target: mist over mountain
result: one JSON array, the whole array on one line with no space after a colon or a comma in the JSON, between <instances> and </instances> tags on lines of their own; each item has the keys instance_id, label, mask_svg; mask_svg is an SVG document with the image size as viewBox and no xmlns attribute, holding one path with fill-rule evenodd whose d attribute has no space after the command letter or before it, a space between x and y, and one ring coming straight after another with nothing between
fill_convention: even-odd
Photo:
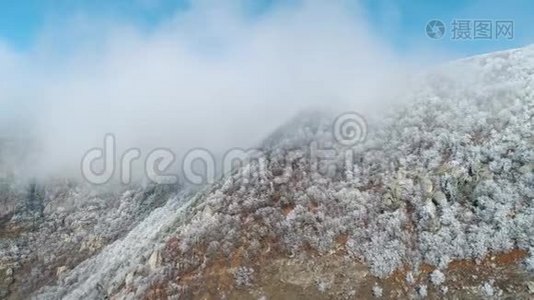
<instances>
[{"instance_id":1,"label":"mist over mountain","mask_svg":"<svg viewBox=\"0 0 534 300\"><path fill-rule=\"evenodd\" d=\"M414 56L396 54L372 33L358 6L348 12L342 4L305 1L296 7L283 5L253 21L239 9L237 2L195 1L186 12L180 13L149 33L127 24L100 21L82 16L66 20L62 25L45 28L31 51L18 52L0 44L0 80L5 87L0 96L0 124L10 124L0 128L0 136L17 130L23 138L31 139L38 149L35 160L28 164L28 173L42 178L57 177L80 178L80 158L90 149L102 146L105 134L115 134L119 154L133 147L140 149L144 158L155 148L169 148L180 158L193 148L205 148L218 155L234 147L253 148L267 135L288 119L305 109L355 110L363 114L370 110L379 110L386 99L392 100L395 91L404 88L403 79L409 70L425 64ZM139 169L143 165L136 161L132 167ZM180 169L179 160L174 169Z\"/></svg>"},{"instance_id":2,"label":"mist over mountain","mask_svg":"<svg viewBox=\"0 0 534 300\"><path fill-rule=\"evenodd\" d=\"M15 176L2 180L0 227L0 291L3 298L14 299L32 297L39 299L284 299L425 298L454 298L529 297L533 275L534 225L534 47L526 47L455 61L411 77L412 86L400 95L396 104L357 127L341 133L366 133L358 142L346 143L336 135L336 113L319 112L298 114L270 134L265 134L258 144L264 155L248 161L212 184L201 186L186 184L161 184L97 186L71 179L54 179L18 183Z\"/></svg>"},{"instance_id":3,"label":"mist over mountain","mask_svg":"<svg viewBox=\"0 0 534 300\"><path fill-rule=\"evenodd\" d=\"M117 0L111 1L0 1L0 299L257 299L531 299L534 295L534 51L531 21L534 5L527 1L506 2L477 0L464 2L266 0L256 1Z\"/></svg>"}]
</instances>

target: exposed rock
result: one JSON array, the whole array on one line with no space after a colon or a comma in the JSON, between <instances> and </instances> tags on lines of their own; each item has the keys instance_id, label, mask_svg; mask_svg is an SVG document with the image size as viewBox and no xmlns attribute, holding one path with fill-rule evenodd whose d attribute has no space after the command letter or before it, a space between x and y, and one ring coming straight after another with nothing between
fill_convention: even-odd
<instances>
[{"instance_id":1,"label":"exposed rock","mask_svg":"<svg viewBox=\"0 0 534 300\"><path fill-rule=\"evenodd\" d=\"M159 267L161 266L162 260L161 252L159 250L155 250L151 255L147 263L151 270L155 270Z\"/></svg>"},{"instance_id":2,"label":"exposed rock","mask_svg":"<svg viewBox=\"0 0 534 300\"><path fill-rule=\"evenodd\" d=\"M64 272L68 270L68 267L64 266L60 266L62 267L58 267L56 271L56 276L58 276L58 277L62 275Z\"/></svg>"},{"instance_id":3,"label":"exposed rock","mask_svg":"<svg viewBox=\"0 0 534 300\"><path fill-rule=\"evenodd\" d=\"M80 252L83 251L88 251L89 253L93 253L97 251L103 247L104 243L102 238L97 236L91 235L88 240L84 241L80 247Z\"/></svg>"},{"instance_id":4,"label":"exposed rock","mask_svg":"<svg viewBox=\"0 0 534 300\"><path fill-rule=\"evenodd\" d=\"M135 273L131 272L127 274L125 280L125 284L128 285L132 284L134 279L134 274Z\"/></svg>"}]
</instances>

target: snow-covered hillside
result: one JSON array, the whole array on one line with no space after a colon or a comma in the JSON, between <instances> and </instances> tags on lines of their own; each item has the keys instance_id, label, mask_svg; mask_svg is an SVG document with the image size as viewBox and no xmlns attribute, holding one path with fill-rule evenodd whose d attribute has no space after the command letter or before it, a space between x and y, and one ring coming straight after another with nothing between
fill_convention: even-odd
<instances>
[{"instance_id":1,"label":"snow-covered hillside","mask_svg":"<svg viewBox=\"0 0 534 300\"><path fill-rule=\"evenodd\" d=\"M409 100L369 122L367 140L352 146L340 145L332 134L333 116L318 114L303 114L265 140L263 150L266 155L200 191L164 186L130 188L119 192L95 190L83 185L39 184L23 189L4 187L1 199L24 199L28 205L20 208L10 207L11 214L0 215L1 295L15 299L31 294L39 299L164 298L182 299L201 298L330 298L403 297L414 296L439 298L449 294L461 298L471 294L487 298L506 295L527 296L534 262L534 46L457 61L416 77L413 90L401 97ZM334 152L327 161L314 159L316 147ZM3 200L6 206L15 200Z\"/></svg>"}]
</instances>

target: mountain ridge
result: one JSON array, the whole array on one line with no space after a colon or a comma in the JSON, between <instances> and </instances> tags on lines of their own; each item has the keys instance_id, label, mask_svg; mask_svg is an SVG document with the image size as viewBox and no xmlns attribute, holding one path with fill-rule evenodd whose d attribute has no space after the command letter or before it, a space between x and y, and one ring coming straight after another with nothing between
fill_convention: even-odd
<instances>
[{"instance_id":1,"label":"mountain ridge","mask_svg":"<svg viewBox=\"0 0 534 300\"><path fill-rule=\"evenodd\" d=\"M417 76L417 88L408 94L410 101L385 116L383 120L371 120L366 141L348 146L339 144L333 132L334 118L328 114L308 114L299 116L266 139L262 146L265 156L241 167L214 184L198 189L168 186L127 187L118 192L104 193L83 186L55 185L43 188L43 216L31 216L36 227L14 231L0 238L2 295L14 299L32 294L36 299L98 299L104 297L116 299L144 298L153 299L210 299L309 298L313 299L390 297L495 297L504 295L527 296L534 266L534 202L534 140L533 135L534 95L534 50L532 46L452 62L453 66ZM335 153L328 161L316 161L315 146ZM32 254L27 249L50 249L64 242L54 253ZM457 281L468 281L469 287L462 290ZM497 277L500 271L516 281ZM479 280L466 279L466 274L480 276ZM7 223L21 224L12 215ZM25 198L23 192L12 199ZM0 222L2 230L10 225ZM352 154L348 165L346 153ZM67 211L65 203L73 203ZM59 255L70 259L53 258Z\"/></svg>"}]
</instances>

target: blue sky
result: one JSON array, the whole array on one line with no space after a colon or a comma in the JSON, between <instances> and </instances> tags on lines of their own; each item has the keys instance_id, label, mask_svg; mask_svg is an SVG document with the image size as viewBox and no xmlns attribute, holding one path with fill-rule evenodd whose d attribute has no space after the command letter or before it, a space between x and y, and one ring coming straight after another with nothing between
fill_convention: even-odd
<instances>
[{"instance_id":1,"label":"blue sky","mask_svg":"<svg viewBox=\"0 0 534 300\"><path fill-rule=\"evenodd\" d=\"M365 17L378 37L399 52L408 52L422 48L454 53L458 56L462 56L522 46L534 42L534 27L531 23L534 10L534 1L523 0L501 1L492 0L488 1L476 0L461 1L387 0L374 0L352 1L346 1L348 11L357 4L362 5ZM149 30L162 24L170 18L187 10L190 5L188 0L121 0L109 1L95 0L91 1L75 0L32 0L18 1L2 0L0 4L0 40L17 50L24 51L32 48L41 33L46 27L60 26L77 14L100 20L106 20L133 25L143 30ZM514 22L514 38L510 40L501 39L479 40L452 40L452 22L456 19L479 20L510 20ZM241 5L252 21L286 3L298 4L298 0L287 1L269 0L241 0ZM442 20L446 27L445 36L439 40L430 39L425 34L425 25L432 19Z\"/></svg>"},{"instance_id":2,"label":"blue sky","mask_svg":"<svg viewBox=\"0 0 534 300\"><path fill-rule=\"evenodd\" d=\"M483 1L479 0L457 1L459 0L441 1L407 0L391 1L381 1L365 0L365 6L369 19L378 33L386 39L399 51L409 51L416 47L441 49L463 56L523 46L534 42L534 27L532 23L534 11L534 1L522 0L501 1L491 0ZM512 40L504 39L497 39L479 40L469 39L463 40L453 39L452 29L454 20L469 20L473 22L480 20L491 20L495 31L495 21L513 21L514 36ZM442 39L436 40L428 38L424 33L424 29L429 20L439 19L446 25L446 32Z\"/></svg>"}]
</instances>

